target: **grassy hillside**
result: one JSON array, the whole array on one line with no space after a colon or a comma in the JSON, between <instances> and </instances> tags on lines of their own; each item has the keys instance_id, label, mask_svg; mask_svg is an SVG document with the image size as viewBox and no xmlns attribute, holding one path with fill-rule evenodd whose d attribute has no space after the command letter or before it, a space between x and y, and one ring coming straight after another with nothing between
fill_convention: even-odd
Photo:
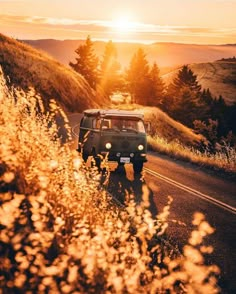
<instances>
[{"instance_id":1,"label":"grassy hillside","mask_svg":"<svg viewBox=\"0 0 236 294\"><path fill-rule=\"evenodd\" d=\"M212 62L219 59L230 57L236 55L236 45L199 45L189 44L167 43L140 44L138 43L118 43L114 42L116 46L118 55L118 59L123 67L127 67L133 55L138 48L143 48L150 63L156 61L160 68L166 70L165 68L174 67L184 64L206 62ZM28 43L36 48L41 49L47 52L52 56L61 62L67 65L69 61L73 61L75 57L75 49L84 41L80 40L66 40L62 41L53 39L47 40L25 40L24 42ZM103 55L106 42L94 41L94 47L96 54L100 57Z\"/></svg>"},{"instance_id":2,"label":"grassy hillside","mask_svg":"<svg viewBox=\"0 0 236 294\"><path fill-rule=\"evenodd\" d=\"M202 87L206 89L209 88L214 97L218 97L222 95L226 102L226 103L230 105L236 102L236 62L232 62L225 60L220 61L210 62L204 63L200 63L190 64L189 67L198 77L198 80ZM163 75L163 79L167 85L172 82L173 78L177 75L179 68L167 74Z\"/></svg>"},{"instance_id":3,"label":"grassy hillside","mask_svg":"<svg viewBox=\"0 0 236 294\"><path fill-rule=\"evenodd\" d=\"M95 101L96 95L82 76L76 73L71 69L61 64L45 53L39 51L27 45L0 34L0 65L4 73L5 77L9 77L11 83L25 90L32 86L42 97L46 105L47 105L49 99L53 98L66 110L78 112L86 108L97 107Z\"/></svg>"},{"instance_id":4,"label":"grassy hillside","mask_svg":"<svg viewBox=\"0 0 236 294\"><path fill-rule=\"evenodd\" d=\"M193 146L197 147L202 142L207 140L201 135L195 134L193 130L174 120L165 113L159 109L155 107L145 107L138 105L118 105L117 108L122 109L130 109L139 111L144 114L145 120L150 122L151 128L150 135L153 137L158 136L165 139L168 142L175 141L182 142L183 145L189 146Z\"/></svg>"}]
</instances>

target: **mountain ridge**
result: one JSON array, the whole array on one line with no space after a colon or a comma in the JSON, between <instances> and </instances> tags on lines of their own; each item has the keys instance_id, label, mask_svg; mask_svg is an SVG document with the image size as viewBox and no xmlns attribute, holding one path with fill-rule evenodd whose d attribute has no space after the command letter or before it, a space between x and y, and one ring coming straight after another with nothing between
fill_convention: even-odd
<instances>
[{"instance_id":1,"label":"mountain ridge","mask_svg":"<svg viewBox=\"0 0 236 294\"><path fill-rule=\"evenodd\" d=\"M143 48L147 56L148 62L156 62L160 68L167 67L174 67L185 64L214 61L223 58L229 58L236 54L236 44L208 45L162 42L155 42L150 44L119 42L113 41L117 49L118 60L124 68L128 66L133 55L138 48ZM76 56L75 51L85 40L70 40L42 39L37 40L21 40L24 42L39 49L44 50L64 64L68 65L70 61L74 61ZM103 54L107 42L101 41L94 41L94 50L100 58Z\"/></svg>"}]
</instances>

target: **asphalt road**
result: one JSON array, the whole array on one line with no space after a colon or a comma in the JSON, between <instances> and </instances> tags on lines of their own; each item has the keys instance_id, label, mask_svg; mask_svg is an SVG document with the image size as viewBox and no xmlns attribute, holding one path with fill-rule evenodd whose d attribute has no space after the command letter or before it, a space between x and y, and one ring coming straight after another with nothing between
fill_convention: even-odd
<instances>
[{"instance_id":1,"label":"asphalt road","mask_svg":"<svg viewBox=\"0 0 236 294\"><path fill-rule=\"evenodd\" d=\"M180 250L187 241L193 228L192 223L192 217L195 212L202 212L211 226L215 227L215 233L206 238L206 245L211 245L215 248L213 254L206 256L205 261L210 264L217 264L221 270L220 282L219 283L223 293L236 293L236 252L235 248L236 244L236 183L199 168L191 164L171 159L166 156L160 155L156 153L149 153L148 157L148 161L144 166L144 171L142 177L134 177L131 165L125 166L125 169L117 171L115 165L110 165L111 170L107 188L114 198L122 203L127 191L135 194L136 202L141 201L142 193L144 185L148 187L150 199L150 209L154 216L162 210L168 201L168 196L173 197L169 219L169 226L167 232L168 239L173 245L177 245ZM80 116L73 115L69 116L75 140L78 130L78 125Z\"/></svg>"},{"instance_id":2,"label":"asphalt road","mask_svg":"<svg viewBox=\"0 0 236 294\"><path fill-rule=\"evenodd\" d=\"M206 257L206 262L216 264L220 267L221 271L220 285L223 293L236 293L236 252L235 248L236 244L236 183L200 169L190 164L170 159L166 156L162 156L157 154L150 154L148 157L148 162L145 167L158 173L165 177L164 180L146 172L144 176L145 181L152 191L153 195L153 202L160 211L167 202L167 196L170 195L174 198L171 207L169 227L167 234L174 243L178 244L180 248L186 243L193 227L191 223L194 212L201 212L205 215L206 219L215 229L215 233L207 238L207 244L214 246L214 253Z\"/></svg>"}]
</instances>

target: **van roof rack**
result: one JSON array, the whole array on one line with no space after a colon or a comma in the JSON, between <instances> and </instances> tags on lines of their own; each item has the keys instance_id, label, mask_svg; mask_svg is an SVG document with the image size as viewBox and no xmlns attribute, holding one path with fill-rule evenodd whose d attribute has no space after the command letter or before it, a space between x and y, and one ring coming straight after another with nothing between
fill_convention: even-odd
<instances>
[{"instance_id":1,"label":"van roof rack","mask_svg":"<svg viewBox=\"0 0 236 294\"><path fill-rule=\"evenodd\" d=\"M139 112L126 110L108 109L107 110L101 109L88 109L84 111L84 114L88 116L105 117L115 116L118 117L130 117L143 119L144 115L143 114Z\"/></svg>"}]
</instances>

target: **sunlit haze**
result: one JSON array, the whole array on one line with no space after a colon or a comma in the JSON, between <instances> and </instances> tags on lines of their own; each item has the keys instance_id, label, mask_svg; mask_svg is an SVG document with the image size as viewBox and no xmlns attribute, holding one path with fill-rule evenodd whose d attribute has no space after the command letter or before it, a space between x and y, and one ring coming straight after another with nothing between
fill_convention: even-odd
<instances>
[{"instance_id":1,"label":"sunlit haze","mask_svg":"<svg viewBox=\"0 0 236 294\"><path fill-rule=\"evenodd\" d=\"M205 44L215 44L236 43L236 0L168 0L164 1L152 0L143 1L139 0L132 0L128 1L124 0L117 1L111 0L43 0L39 1L31 0L0 0L0 32L12 37L22 39L43 39L47 38L62 39L85 39L89 34L93 40L108 40L150 43L155 42L171 42Z\"/></svg>"}]
</instances>

